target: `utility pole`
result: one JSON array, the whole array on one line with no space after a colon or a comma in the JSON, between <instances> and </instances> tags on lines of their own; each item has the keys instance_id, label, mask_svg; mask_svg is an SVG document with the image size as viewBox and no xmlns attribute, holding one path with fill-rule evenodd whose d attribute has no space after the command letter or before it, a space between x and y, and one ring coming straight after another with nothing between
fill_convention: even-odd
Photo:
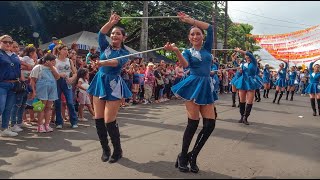
<instances>
[{"instance_id":1,"label":"utility pole","mask_svg":"<svg viewBox=\"0 0 320 180\"><path fill-rule=\"evenodd\" d=\"M214 49L217 49L217 20L216 20L218 15L218 11L217 13L218 8L217 1L213 1L213 9L212 16L213 32L214 32L213 37ZM216 56L216 50L213 50L212 53L215 58Z\"/></svg>"},{"instance_id":2,"label":"utility pole","mask_svg":"<svg viewBox=\"0 0 320 180\"><path fill-rule=\"evenodd\" d=\"M144 18L143 20L142 18L141 36L140 41L140 51L146 51L148 46L147 41L148 43L148 18ZM144 17L148 17L148 1L143 1L143 15ZM147 57L147 53L144 53L143 56L144 59L146 60L148 56Z\"/></svg>"},{"instance_id":3,"label":"utility pole","mask_svg":"<svg viewBox=\"0 0 320 180\"><path fill-rule=\"evenodd\" d=\"M227 43L227 39L228 25L228 1L224 1L225 3L225 14L224 29L224 45L223 47L224 49L228 49ZM227 51L225 51L224 54L224 62L226 65L227 61Z\"/></svg>"}]
</instances>

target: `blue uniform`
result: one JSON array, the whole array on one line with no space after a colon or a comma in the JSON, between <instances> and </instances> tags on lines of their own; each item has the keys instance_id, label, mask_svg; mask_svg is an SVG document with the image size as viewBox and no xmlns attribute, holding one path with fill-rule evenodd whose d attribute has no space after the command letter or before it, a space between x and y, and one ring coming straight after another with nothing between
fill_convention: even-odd
<instances>
[{"instance_id":1,"label":"blue uniform","mask_svg":"<svg viewBox=\"0 0 320 180\"><path fill-rule=\"evenodd\" d=\"M240 76L239 70L238 69L230 82L231 85L234 85L235 82ZM233 62L233 66L235 67L239 67L240 66L236 60L234 61Z\"/></svg>"},{"instance_id":2,"label":"blue uniform","mask_svg":"<svg viewBox=\"0 0 320 180\"><path fill-rule=\"evenodd\" d=\"M314 71L313 73L313 64L316 62L311 62L309 66L310 82L305 90L306 93L311 94L315 94L320 93L320 88L319 84L320 76L320 72L315 73Z\"/></svg>"},{"instance_id":3,"label":"blue uniform","mask_svg":"<svg viewBox=\"0 0 320 180\"><path fill-rule=\"evenodd\" d=\"M217 62L213 63L213 64L211 68L211 71L215 71L215 74L210 75L211 77L212 79L213 77L214 83L214 91L218 91L220 82L219 79L216 69L217 71L219 68L219 64L220 63Z\"/></svg>"},{"instance_id":4,"label":"blue uniform","mask_svg":"<svg viewBox=\"0 0 320 180\"><path fill-rule=\"evenodd\" d=\"M270 74L270 73L269 69L265 67L263 73L263 83L267 84L270 83L271 83Z\"/></svg>"},{"instance_id":5,"label":"blue uniform","mask_svg":"<svg viewBox=\"0 0 320 180\"><path fill-rule=\"evenodd\" d=\"M287 86L286 81L286 74L288 66L288 64L289 63L285 62L285 66L282 70L278 71L278 78L276 82L275 81L275 85L281 87L279 88L285 87Z\"/></svg>"},{"instance_id":6,"label":"blue uniform","mask_svg":"<svg viewBox=\"0 0 320 180\"><path fill-rule=\"evenodd\" d=\"M132 96L132 94L125 82L120 75L121 70L123 65L130 59L127 58L119 58L117 67L104 66L100 67L98 71L92 81L88 89L88 93L101 99L111 101L118 100L124 98L128 98ZM100 49L101 49L100 56L101 61L114 58L121 56L128 55L129 51L123 47L119 50L115 50L111 48L108 41L106 40L106 36L100 32L98 34L98 41Z\"/></svg>"},{"instance_id":7,"label":"blue uniform","mask_svg":"<svg viewBox=\"0 0 320 180\"><path fill-rule=\"evenodd\" d=\"M243 90L251 90L260 89L261 87L261 83L258 82L256 74L257 72L257 61L253 55L249 52L246 52L246 55L250 57L251 61L250 63L242 63L241 66L242 72L237 80L235 80L234 84L236 88L236 89Z\"/></svg>"},{"instance_id":8,"label":"blue uniform","mask_svg":"<svg viewBox=\"0 0 320 180\"><path fill-rule=\"evenodd\" d=\"M181 97L186 100L191 101L199 105L206 105L214 103L214 101L218 99L217 95L214 90L213 80L210 76L210 73L212 65L212 57L211 52L213 45L213 33L212 26L210 25L208 26L206 40L203 47L198 52L193 48L188 49L184 50L182 54L184 58L188 61L190 71L190 75L171 88L173 93Z\"/></svg>"},{"instance_id":9,"label":"blue uniform","mask_svg":"<svg viewBox=\"0 0 320 180\"><path fill-rule=\"evenodd\" d=\"M263 80L260 76L260 69L261 68L257 67L256 75L256 79L257 81L260 85L261 88L263 85Z\"/></svg>"},{"instance_id":10,"label":"blue uniform","mask_svg":"<svg viewBox=\"0 0 320 180\"><path fill-rule=\"evenodd\" d=\"M287 85L290 86L294 86L295 84L294 83L296 79L297 75L297 72L295 71L291 72L291 71L287 74L289 74L289 79Z\"/></svg>"}]
</instances>

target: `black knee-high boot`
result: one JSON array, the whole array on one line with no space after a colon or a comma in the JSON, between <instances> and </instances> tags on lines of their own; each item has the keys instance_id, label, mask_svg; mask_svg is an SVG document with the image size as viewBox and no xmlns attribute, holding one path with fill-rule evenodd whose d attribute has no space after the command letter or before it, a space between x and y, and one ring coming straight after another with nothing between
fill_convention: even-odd
<instances>
[{"instance_id":1,"label":"black knee-high boot","mask_svg":"<svg viewBox=\"0 0 320 180\"><path fill-rule=\"evenodd\" d=\"M320 116L320 99L317 99L318 111Z\"/></svg>"},{"instance_id":2,"label":"black knee-high boot","mask_svg":"<svg viewBox=\"0 0 320 180\"><path fill-rule=\"evenodd\" d=\"M97 132L103 152L101 158L102 161L105 162L109 160L110 154L110 148L108 144L108 135L104 120L105 119L101 118L99 119L95 119L96 128Z\"/></svg>"},{"instance_id":3,"label":"black knee-high boot","mask_svg":"<svg viewBox=\"0 0 320 180\"><path fill-rule=\"evenodd\" d=\"M199 120L195 120L188 118L188 124L184 132L183 138L182 149L181 153L178 156L175 166L177 169L178 167L181 172L185 172L189 171L188 164L188 150L193 137L197 129L199 122Z\"/></svg>"},{"instance_id":4,"label":"black knee-high boot","mask_svg":"<svg viewBox=\"0 0 320 180\"><path fill-rule=\"evenodd\" d=\"M269 91L271 90L267 89L267 91L266 98L270 98L268 97L269 93Z\"/></svg>"},{"instance_id":5,"label":"black knee-high boot","mask_svg":"<svg viewBox=\"0 0 320 180\"><path fill-rule=\"evenodd\" d=\"M215 105L214 108L215 118L216 120L218 116L217 115L217 109Z\"/></svg>"},{"instance_id":6,"label":"black knee-high boot","mask_svg":"<svg viewBox=\"0 0 320 180\"><path fill-rule=\"evenodd\" d=\"M253 104L248 104L246 105L245 114L243 119L243 123L247 125L249 125L248 121L247 120L250 115Z\"/></svg>"},{"instance_id":7,"label":"black knee-high boot","mask_svg":"<svg viewBox=\"0 0 320 180\"><path fill-rule=\"evenodd\" d=\"M106 124L107 129L112 143L114 148L113 154L111 156L109 163L113 163L117 162L121 157L122 159L122 150L120 140L120 134L118 125L116 121L115 119L115 121L107 123Z\"/></svg>"},{"instance_id":8,"label":"black knee-high boot","mask_svg":"<svg viewBox=\"0 0 320 180\"><path fill-rule=\"evenodd\" d=\"M310 98L311 105L313 112L313 116L316 116L316 107L314 106L316 106L315 102L315 98Z\"/></svg>"},{"instance_id":9,"label":"black knee-high boot","mask_svg":"<svg viewBox=\"0 0 320 180\"><path fill-rule=\"evenodd\" d=\"M236 92L232 92L232 107L236 107L235 101L237 100L235 100L236 96Z\"/></svg>"},{"instance_id":10,"label":"black knee-high boot","mask_svg":"<svg viewBox=\"0 0 320 180\"><path fill-rule=\"evenodd\" d=\"M255 101L259 100L258 99L257 94L257 90L255 90Z\"/></svg>"},{"instance_id":11,"label":"black knee-high boot","mask_svg":"<svg viewBox=\"0 0 320 180\"><path fill-rule=\"evenodd\" d=\"M293 97L295 92L293 91L291 91L291 96L290 101L293 101Z\"/></svg>"},{"instance_id":12,"label":"black knee-high boot","mask_svg":"<svg viewBox=\"0 0 320 180\"><path fill-rule=\"evenodd\" d=\"M287 90L286 93L287 93L286 96L286 100L288 100L289 92L291 92Z\"/></svg>"},{"instance_id":13,"label":"black knee-high boot","mask_svg":"<svg viewBox=\"0 0 320 180\"><path fill-rule=\"evenodd\" d=\"M282 97L284 93L284 91L281 91L277 102L279 104Z\"/></svg>"},{"instance_id":14,"label":"black knee-high boot","mask_svg":"<svg viewBox=\"0 0 320 180\"><path fill-rule=\"evenodd\" d=\"M275 92L275 96L273 102L274 104L276 100L278 95L279 91L277 91Z\"/></svg>"},{"instance_id":15,"label":"black knee-high boot","mask_svg":"<svg viewBox=\"0 0 320 180\"><path fill-rule=\"evenodd\" d=\"M244 116L245 112L246 102L242 103L242 102L239 103L240 107L240 112L241 118L238 122L238 123L242 123L243 121Z\"/></svg>"},{"instance_id":16,"label":"black knee-high boot","mask_svg":"<svg viewBox=\"0 0 320 180\"><path fill-rule=\"evenodd\" d=\"M257 102L259 102L261 101L260 89L256 89L257 99L258 97Z\"/></svg>"},{"instance_id":17,"label":"black knee-high boot","mask_svg":"<svg viewBox=\"0 0 320 180\"><path fill-rule=\"evenodd\" d=\"M264 89L263 99L264 98L266 98L266 89Z\"/></svg>"},{"instance_id":18,"label":"black knee-high boot","mask_svg":"<svg viewBox=\"0 0 320 180\"><path fill-rule=\"evenodd\" d=\"M196 142L192 151L189 153L188 154L190 166L190 171L196 173L198 173L199 169L196 163L197 157L203 147L208 139L215 128L216 119L203 118L203 127L199 134L198 134Z\"/></svg>"}]
</instances>

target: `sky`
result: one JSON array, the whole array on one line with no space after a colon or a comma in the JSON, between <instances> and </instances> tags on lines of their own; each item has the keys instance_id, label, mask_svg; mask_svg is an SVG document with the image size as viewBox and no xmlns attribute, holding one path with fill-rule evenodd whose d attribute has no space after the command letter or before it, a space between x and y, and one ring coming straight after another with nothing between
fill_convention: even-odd
<instances>
[{"instance_id":1,"label":"sky","mask_svg":"<svg viewBox=\"0 0 320 180\"><path fill-rule=\"evenodd\" d=\"M253 25L254 29L253 28L252 34L259 34L263 35L272 34L279 34L297 31L316 25L320 24L319 17L320 2L314 1L228 1L228 13L233 22L247 23ZM269 18L258 17L260 16L268 17Z\"/></svg>"},{"instance_id":2,"label":"sky","mask_svg":"<svg viewBox=\"0 0 320 180\"><path fill-rule=\"evenodd\" d=\"M312 26L320 24L320 19L318 14L320 7L320 2L314 1L228 1L228 13L233 22L246 23L250 24L255 28L252 30L252 34L261 35L279 34L288 33L296 31L305 29ZM277 69L280 62L274 59L267 51L263 49L254 53L258 54L262 59L262 64L267 63Z\"/></svg>"}]
</instances>

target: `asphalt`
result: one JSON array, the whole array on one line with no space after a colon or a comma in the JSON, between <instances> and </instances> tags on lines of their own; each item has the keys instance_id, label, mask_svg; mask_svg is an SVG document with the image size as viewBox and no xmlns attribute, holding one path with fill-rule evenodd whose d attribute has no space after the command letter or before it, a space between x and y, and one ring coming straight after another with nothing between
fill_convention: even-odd
<instances>
[{"instance_id":1,"label":"asphalt","mask_svg":"<svg viewBox=\"0 0 320 180\"><path fill-rule=\"evenodd\" d=\"M187 122L185 107L182 100L173 100L159 104L130 106L120 110L117 120L120 128L122 146L124 157L116 163L101 162L100 157L102 152L93 121L79 123L79 129L72 129L67 126L60 130L56 130L51 133L40 134L36 133L36 126L29 128L12 138L0 137L0 179L35 178L55 179L66 178L109 178L183 178L187 179L196 178L226 179L237 178L320 178L320 116L313 116L308 97L295 96L293 101L288 101L283 98L280 104L272 104L273 90L269 99L264 99L260 102L254 104L253 109L249 118L250 125L239 124L239 109L231 106L231 94L220 95L220 99L217 103L218 117L216 128L200 153L197 161L200 169L199 174L189 173L181 173L174 166L177 155L181 150L182 138ZM192 148L196 138L195 136L189 148ZM201 121L196 136L202 128ZM91 117L86 113L87 118Z\"/></svg>"}]
</instances>

